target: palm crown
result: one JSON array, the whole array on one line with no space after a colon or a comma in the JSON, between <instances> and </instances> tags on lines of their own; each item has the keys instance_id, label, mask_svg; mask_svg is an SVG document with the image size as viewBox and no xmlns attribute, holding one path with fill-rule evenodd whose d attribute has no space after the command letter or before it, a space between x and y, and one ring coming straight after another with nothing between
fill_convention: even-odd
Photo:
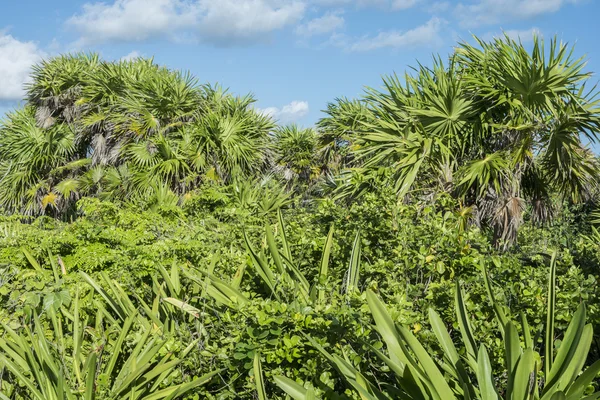
<instances>
[{"instance_id":1,"label":"palm crown","mask_svg":"<svg viewBox=\"0 0 600 400\"><path fill-rule=\"evenodd\" d=\"M521 43L505 37L489 43L476 39L477 46L461 42L446 65L438 57L431 68L420 66L414 75L407 75L403 81L397 76L385 77L383 90L368 89L366 99L373 117L364 122L355 138L361 148L358 152L363 161L366 172L387 169L400 198L420 190L442 190L454 193L477 210L480 222L494 227L496 243L509 244L514 241L525 207L530 205L533 219L543 223L551 216L550 193L556 193L563 198L574 202L585 200L598 186L598 161L583 142L597 142L600 129L600 110L595 87L589 90L586 85L591 75L583 72L584 59L573 57L573 50L553 39L547 50L539 37L534 39L532 50L528 52Z\"/></svg>"}]
</instances>

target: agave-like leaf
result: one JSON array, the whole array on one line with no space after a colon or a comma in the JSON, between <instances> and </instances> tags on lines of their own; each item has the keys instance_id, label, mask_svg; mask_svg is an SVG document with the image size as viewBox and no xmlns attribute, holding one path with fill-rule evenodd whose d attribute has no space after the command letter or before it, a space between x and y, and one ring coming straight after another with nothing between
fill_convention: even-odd
<instances>
[{"instance_id":1,"label":"agave-like leaf","mask_svg":"<svg viewBox=\"0 0 600 400\"><path fill-rule=\"evenodd\" d=\"M507 392L515 399L521 399L526 400L531 398L532 383L532 379L535 375L536 364L534 358L534 351L528 347L523 353L517 362L512 380L512 386L509 388L510 392Z\"/></svg>"},{"instance_id":2,"label":"agave-like leaf","mask_svg":"<svg viewBox=\"0 0 600 400\"><path fill-rule=\"evenodd\" d=\"M477 363L478 367L476 371L477 379L479 386L482 400L499 400L500 398L493 383L493 373L486 347L482 344L479 348Z\"/></svg>"},{"instance_id":3,"label":"agave-like leaf","mask_svg":"<svg viewBox=\"0 0 600 400\"><path fill-rule=\"evenodd\" d=\"M370 290L367 290L366 295L369 308L374 319L379 333L382 337L387 346L388 352L392 361L397 364L402 368L409 362L400 345L399 338L395 325L382 301L378 297L377 295Z\"/></svg>"},{"instance_id":4,"label":"agave-like leaf","mask_svg":"<svg viewBox=\"0 0 600 400\"><path fill-rule=\"evenodd\" d=\"M449 368L451 369L452 373L458 380L460 385L465 392L465 397L474 397L475 395L472 384L470 380L469 375L447 330L439 315L436 311L430 308L429 311L429 319L434 333L449 362Z\"/></svg>"},{"instance_id":5,"label":"agave-like leaf","mask_svg":"<svg viewBox=\"0 0 600 400\"><path fill-rule=\"evenodd\" d=\"M326 285L327 279L329 272L329 263L333 242L334 227L333 224L330 228L324 247L322 252L322 256L319 270L318 281L318 285ZM321 303L325 300L325 289L323 288L318 290L318 302Z\"/></svg>"},{"instance_id":6,"label":"agave-like leaf","mask_svg":"<svg viewBox=\"0 0 600 400\"><path fill-rule=\"evenodd\" d=\"M460 330L466 350L468 363L473 370L477 370L477 357L478 347L474 339L474 338L471 326L467 313L466 306L464 300L464 295L458 281L455 287L455 310Z\"/></svg>"},{"instance_id":7,"label":"agave-like leaf","mask_svg":"<svg viewBox=\"0 0 600 400\"><path fill-rule=\"evenodd\" d=\"M202 313L199 309L183 301L173 298L163 298L163 302L164 301L174 306L191 315L195 318L199 318Z\"/></svg>"},{"instance_id":8,"label":"agave-like leaf","mask_svg":"<svg viewBox=\"0 0 600 400\"><path fill-rule=\"evenodd\" d=\"M585 306L581 304L572 319L568 327L555 358L551 368L546 378L546 385L551 386L555 383L564 378L569 378L563 375L571 365L574 360L576 360L577 350L584 336L585 324L585 318L586 314L585 310Z\"/></svg>"},{"instance_id":9,"label":"agave-like leaf","mask_svg":"<svg viewBox=\"0 0 600 400\"><path fill-rule=\"evenodd\" d=\"M567 395L568 400L577 400L583 398L583 393L598 375L600 372L600 359L586 369L573 383L568 390ZM593 395L600 397L600 392L597 392Z\"/></svg>"},{"instance_id":10,"label":"agave-like leaf","mask_svg":"<svg viewBox=\"0 0 600 400\"><path fill-rule=\"evenodd\" d=\"M282 376L274 376L273 378L276 384L287 394L294 400L308 400L317 399L313 389L306 389L301 385L294 381L286 377Z\"/></svg>"},{"instance_id":11,"label":"agave-like leaf","mask_svg":"<svg viewBox=\"0 0 600 400\"><path fill-rule=\"evenodd\" d=\"M516 327L512 322L508 322L504 328L505 360L505 366L507 370L508 377L507 390L510 394L513 388L514 382L519 376L516 371L517 365L522 356L522 350L520 343L519 336Z\"/></svg>"},{"instance_id":12,"label":"agave-like leaf","mask_svg":"<svg viewBox=\"0 0 600 400\"><path fill-rule=\"evenodd\" d=\"M253 364L253 371L255 383L256 388L258 397L259 400L267 400L266 390L263 377L262 366L260 359L260 352L255 352Z\"/></svg>"},{"instance_id":13,"label":"agave-like leaf","mask_svg":"<svg viewBox=\"0 0 600 400\"><path fill-rule=\"evenodd\" d=\"M360 276L361 256L361 243L360 232L357 232L354 240L350 258L345 286L346 293L350 293L358 289L358 285Z\"/></svg>"},{"instance_id":14,"label":"agave-like leaf","mask_svg":"<svg viewBox=\"0 0 600 400\"><path fill-rule=\"evenodd\" d=\"M244 238L246 246L252 260L252 264L255 268L255 270L260 277L263 281L269 288L272 294L277 298L279 298L279 293L276 289L276 280L272 270L271 270L266 261L255 252L244 230Z\"/></svg>"},{"instance_id":15,"label":"agave-like leaf","mask_svg":"<svg viewBox=\"0 0 600 400\"><path fill-rule=\"evenodd\" d=\"M220 303L232 308L239 308L239 307L249 303L249 299L238 289L216 277L208 272L201 270L196 270L207 278L207 283L201 280L190 271L184 270L184 274L190 279L202 287L206 287L207 294L212 297Z\"/></svg>"},{"instance_id":16,"label":"agave-like leaf","mask_svg":"<svg viewBox=\"0 0 600 400\"><path fill-rule=\"evenodd\" d=\"M545 350L545 358L544 362L545 366L545 376L548 377L553 366L554 353L553 355L554 331L555 309L556 295L555 291L556 285L556 252L554 252L551 257L549 274L548 289L547 310L545 332L546 332L545 343L546 343Z\"/></svg>"}]
</instances>

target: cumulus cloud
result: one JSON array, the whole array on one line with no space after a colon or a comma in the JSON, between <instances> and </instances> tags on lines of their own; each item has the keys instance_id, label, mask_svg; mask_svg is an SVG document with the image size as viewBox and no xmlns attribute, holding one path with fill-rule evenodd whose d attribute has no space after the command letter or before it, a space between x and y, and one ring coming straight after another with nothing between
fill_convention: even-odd
<instances>
[{"instance_id":1,"label":"cumulus cloud","mask_svg":"<svg viewBox=\"0 0 600 400\"><path fill-rule=\"evenodd\" d=\"M495 38L503 38L505 35L514 40L520 41L524 43L532 42L535 35L536 36L542 36L541 32L538 28L534 27L533 28L522 30L504 30L500 32L490 32L484 35L483 34L483 39L489 41Z\"/></svg>"},{"instance_id":2,"label":"cumulus cloud","mask_svg":"<svg viewBox=\"0 0 600 400\"><path fill-rule=\"evenodd\" d=\"M419 46L437 46L443 41L440 35L441 30L446 23L446 21L437 17L433 17L426 23L408 31L383 31L375 36L365 36L357 39L353 39L343 36L336 36L332 37L332 44L342 47L349 51L360 52L375 50L385 48L390 48L394 49L403 48L409 48Z\"/></svg>"},{"instance_id":3,"label":"cumulus cloud","mask_svg":"<svg viewBox=\"0 0 600 400\"><path fill-rule=\"evenodd\" d=\"M81 37L80 41L82 45L113 41L139 41L158 36L165 35L172 37L174 33L185 27L193 26L196 18L195 12L188 3L177 0L116 0L111 4L103 2L89 3L84 4L81 13L74 15L66 21L67 25L80 33Z\"/></svg>"},{"instance_id":4,"label":"cumulus cloud","mask_svg":"<svg viewBox=\"0 0 600 400\"><path fill-rule=\"evenodd\" d=\"M343 27L345 23L344 18L338 14L334 13L327 13L321 17L315 18L304 24L300 25L296 28L296 33L301 36L308 37L329 33L337 30Z\"/></svg>"},{"instance_id":5,"label":"cumulus cloud","mask_svg":"<svg viewBox=\"0 0 600 400\"><path fill-rule=\"evenodd\" d=\"M242 41L254 38L299 22L302 18L305 10L305 3L298 1L246 0L221 0L217 2L210 0L201 0L199 4L200 14L199 27L202 37L209 39L223 40L228 41L233 40Z\"/></svg>"},{"instance_id":6,"label":"cumulus cloud","mask_svg":"<svg viewBox=\"0 0 600 400\"><path fill-rule=\"evenodd\" d=\"M291 103L280 108L274 107L270 107L263 109L258 110L266 115L270 116L282 123L287 123L294 122L307 115L309 111L309 106L308 102L304 101L292 101Z\"/></svg>"},{"instance_id":7,"label":"cumulus cloud","mask_svg":"<svg viewBox=\"0 0 600 400\"><path fill-rule=\"evenodd\" d=\"M493 24L531 18L544 14L556 12L569 3L574 3L578 0L478 0L470 3L460 3L455 10L456 15L464 26L476 26Z\"/></svg>"},{"instance_id":8,"label":"cumulus cloud","mask_svg":"<svg viewBox=\"0 0 600 400\"><path fill-rule=\"evenodd\" d=\"M433 14L438 13L447 12L451 7L451 3L448 1L435 1L435 2L427 4L426 11L427 11Z\"/></svg>"},{"instance_id":9,"label":"cumulus cloud","mask_svg":"<svg viewBox=\"0 0 600 400\"><path fill-rule=\"evenodd\" d=\"M44 54L35 42L23 42L16 39L10 35L0 33L0 101L9 102L22 99L24 95L24 84L29 81L29 76L32 65L40 61Z\"/></svg>"},{"instance_id":10,"label":"cumulus cloud","mask_svg":"<svg viewBox=\"0 0 600 400\"><path fill-rule=\"evenodd\" d=\"M120 58L120 61L131 61L136 59L142 57L142 54L139 52L135 50L133 51L132 51L126 55Z\"/></svg>"},{"instance_id":11,"label":"cumulus cloud","mask_svg":"<svg viewBox=\"0 0 600 400\"><path fill-rule=\"evenodd\" d=\"M419 0L393 0L391 5L393 9L400 10L408 9L413 7L419 3Z\"/></svg>"},{"instance_id":12,"label":"cumulus cloud","mask_svg":"<svg viewBox=\"0 0 600 400\"><path fill-rule=\"evenodd\" d=\"M163 37L174 41L182 35L196 37L200 40L220 44L229 44L241 41L254 40L263 35L299 22L304 14L306 4L301 0L144 0L115 0L110 3L100 2L88 3L83 6L82 11L67 20L66 25L80 34L80 46L105 42L130 41L142 41L155 37Z\"/></svg>"},{"instance_id":13,"label":"cumulus cloud","mask_svg":"<svg viewBox=\"0 0 600 400\"><path fill-rule=\"evenodd\" d=\"M396 10L404 10L413 7L423 0L313 0L313 4L320 6L331 7L347 6L366 7L373 7L386 8Z\"/></svg>"}]
</instances>

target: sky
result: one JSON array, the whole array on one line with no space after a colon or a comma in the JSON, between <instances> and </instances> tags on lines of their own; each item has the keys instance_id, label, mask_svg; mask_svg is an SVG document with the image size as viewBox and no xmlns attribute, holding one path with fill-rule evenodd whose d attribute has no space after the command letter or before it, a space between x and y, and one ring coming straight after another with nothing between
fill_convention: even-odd
<instances>
[{"instance_id":1,"label":"sky","mask_svg":"<svg viewBox=\"0 0 600 400\"><path fill-rule=\"evenodd\" d=\"M31 66L43 59L68 52L95 51L108 61L136 57L153 57L160 64L171 68L191 71L201 82L221 84L235 94L253 93L258 100L256 107L274 116L281 122L310 126L323 116L322 110L337 97L359 97L366 86L378 88L384 75L404 73L419 62L427 65L435 54L448 55L458 41L472 41L472 34L489 40L504 33L528 43L535 33L549 39L555 36L564 41L576 45L576 54L588 57L588 72L600 71L600 46L598 21L600 0L471 0L455 1L433 0L110 0L85 2L70 0L3 0L0 16L0 114L20 105Z\"/></svg>"}]
</instances>

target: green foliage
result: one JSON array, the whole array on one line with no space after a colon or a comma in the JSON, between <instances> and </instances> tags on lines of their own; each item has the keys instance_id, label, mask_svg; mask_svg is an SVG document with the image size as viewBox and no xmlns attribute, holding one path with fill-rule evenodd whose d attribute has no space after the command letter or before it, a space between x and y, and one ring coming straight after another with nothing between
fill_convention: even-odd
<instances>
[{"instance_id":1,"label":"green foliage","mask_svg":"<svg viewBox=\"0 0 600 400\"><path fill-rule=\"evenodd\" d=\"M63 207L60 203L63 198L70 199L74 188L69 179L75 171L86 166L86 162L76 159L75 134L70 126L63 124L58 124L48 129L42 129L36 125L33 109L29 107L10 114L0 130L0 173L2 177L0 187L0 203L8 210L19 210L23 213L33 215L42 213L48 206L55 207ZM55 188L56 193L51 191ZM58 194L62 196L59 200Z\"/></svg>"},{"instance_id":2,"label":"green foliage","mask_svg":"<svg viewBox=\"0 0 600 400\"><path fill-rule=\"evenodd\" d=\"M321 173L321 168L318 151L319 144L317 133L314 129L302 129L295 125L279 128L275 133L272 144L274 153L274 168L275 172L280 174L288 181L294 181L299 180L308 183L312 180L315 180Z\"/></svg>"},{"instance_id":3,"label":"green foliage","mask_svg":"<svg viewBox=\"0 0 600 400\"><path fill-rule=\"evenodd\" d=\"M327 106L326 115L314 128L280 127L254 106L254 97L232 95L219 87L199 84L191 74L170 70L145 59L109 63L92 54L59 56L34 67L25 107L8 115L0 128L0 399L138 398L227 399L364 399L539 398L544 400L594 398L600 348L592 327L600 324L600 295L597 283L600 253L597 215L598 163L582 142L596 140L600 124L597 91L584 88L589 76L565 46L552 40L547 53L537 37L530 51L508 37L491 43L461 44L447 63L436 57L432 67L419 66L414 75L385 77L383 91L369 89L362 100L339 99Z\"/></svg>"},{"instance_id":4,"label":"green foliage","mask_svg":"<svg viewBox=\"0 0 600 400\"><path fill-rule=\"evenodd\" d=\"M35 67L28 89L28 103L26 107L9 115L0 127L0 205L8 212L35 215L47 214L61 216L73 215L74 203L83 196L96 196L104 199L133 201L151 206L164 203L172 205L179 203L182 196L210 181L229 182L234 176L255 177L265 169L269 152L268 133L274 126L273 122L253 108L254 99L250 96L236 97L217 87L199 85L192 75L162 68L150 60L140 58L130 61L112 62L102 61L95 55L78 54L50 59Z\"/></svg>"},{"instance_id":5,"label":"green foliage","mask_svg":"<svg viewBox=\"0 0 600 400\"><path fill-rule=\"evenodd\" d=\"M402 79L396 75L384 78L384 90L369 89L364 99L372 116L368 118L359 118L358 128L352 128L357 124L332 108L326 126L331 127L337 123L359 132L353 136L360 147L356 153L364 163L360 175L369 176L382 169L390 171L386 182L393 185L399 197L436 192L450 192L470 206L476 205L479 221L494 228L494 243L505 248L515 243L526 203L531 205L533 218L539 222L546 222L552 217L551 206L556 196L574 202L588 201L597 191L599 162L584 142L597 143L600 129L600 112L597 87L586 88L592 74L584 72L585 60L573 58L573 49L554 38L546 48L542 39L536 37L530 51L522 44L506 36L489 42L474 38L476 45L460 43L446 65L439 57L434 59L432 67L419 66L413 75L408 74ZM357 195L356 186L363 182L345 179L341 190L344 195ZM346 107L346 103L340 100L339 109Z\"/></svg>"},{"instance_id":6,"label":"green foliage","mask_svg":"<svg viewBox=\"0 0 600 400\"><path fill-rule=\"evenodd\" d=\"M377 385L369 381L345 359L330 354L319 345L314 345L328 358L363 399L397 398L408 399L422 398L445 399L515 399L598 398L600 392L589 393L589 386L600 371L600 361L581 373L592 342L592 324L585 325L586 314L584 303L580 304L555 354L554 320L556 284L555 280L556 266L554 255L550 266L546 334L546 340L542 345L546 351L543 362L537 350L539 345L538 340L534 341L526 317L521 317L522 341L518 333L517 325L507 317L496 301L489 287L489 299L495 310L495 319L503 339L505 364L502 371L494 371L485 345L477 345L473 338L473 333L466 310L462 291L457 284L455 305L456 313L465 347L463 351L458 351L444 323L436 311L429 309L429 318L432 329L443 353L442 359L434 359L408 329L396 325L382 300L372 291L367 291L367 301L378 331L386 344L388 355L376 350L379 357L395 375L395 383L388 382L384 385ZM507 376L505 386L499 388L495 382L498 376ZM297 388L290 386L282 386L290 396L298 393ZM487 272L484 268L484 278L489 285ZM295 397L303 399L310 393ZM545 371L542 375L542 362Z\"/></svg>"},{"instance_id":7,"label":"green foliage","mask_svg":"<svg viewBox=\"0 0 600 400\"><path fill-rule=\"evenodd\" d=\"M81 273L91 286L98 290L116 312L112 314L100 303L92 300L95 310L91 307L82 307L78 290L73 302L66 290L61 297L46 297L44 306L46 321L41 320L35 311L26 316L30 320L15 329L3 324L5 339L0 339L0 362L10 375L3 382L1 393L12 398L28 398L40 400L79 399L172 399L179 398L189 391L209 381L217 372L210 373L198 378L189 379L178 374L176 368L182 361L187 355L198 342L193 342L183 349L177 349L170 332L165 331L170 321L162 319L157 326L158 315L143 316L132 307L129 297L118 290L116 284L105 281L115 289L116 297L111 297L94 280ZM41 268L30 254L25 253L36 269ZM55 268L57 284L61 284L61 280Z\"/></svg>"},{"instance_id":8,"label":"green foliage","mask_svg":"<svg viewBox=\"0 0 600 400\"><path fill-rule=\"evenodd\" d=\"M488 301L490 290L499 303L509 304L514 316L522 314L529 320L532 339L544 334L548 269L543 258L527 247L523 253L496 255L485 236L470 224L457 231L461 218L451 197L444 195L431 204L397 205L394 193L372 194L343 208L329 202L262 214L255 203L244 210L232 192L219 185L218 205L204 193L190 199L183 209L162 207L146 211L86 198L79 203L81 217L69 224L44 217L24 220L16 216L2 217L0 233L1 303L0 320L16 332L33 326L33 314L48 322L48 306L59 316L64 310L73 316L73 300L79 298L81 313L94 322L94 313L101 308L120 325L129 312L164 328L166 344L182 351L195 342L185 357L173 353L180 360L171 384L223 370L215 377L183 398L247 399L256 397L255 358L259 352L265 392L269 398L285 398L281 389L273 380L276 375L290 379L318 398L357 395L313 342L349 363L369 382L394 382L394 375L378 356L384 344L374 327L365 291L377 289L395 323L406 326L436 360L444 355L429 320L430 307L440 316L457 346L459 321L454 310L455 282L460 279L469 295L462 298L470 322L475 349L485 345L492 370L499 371L504 361L504 345L494 320L495 311ZM562 338L580 301L587 302L586 316L593 325L599 322L597 280L573 264L574 257L563 247L557 255L555 337ZM528 235L538 252L556 245ZM492 284L489 289L479 270L482 263L487 263ZM47 339L55 343L51 322L43 323ZM144 331L143 322L136 321L129 332ZM72 321L65 316L63 332L71 332ZM494 384L504 388L506 378L495 376ZM592 347L589 363L598 358L597 348ZM113 321L103 314L105 324ZM90 279L96 284L91 294Z\"/></svg>"}]
</instances>

